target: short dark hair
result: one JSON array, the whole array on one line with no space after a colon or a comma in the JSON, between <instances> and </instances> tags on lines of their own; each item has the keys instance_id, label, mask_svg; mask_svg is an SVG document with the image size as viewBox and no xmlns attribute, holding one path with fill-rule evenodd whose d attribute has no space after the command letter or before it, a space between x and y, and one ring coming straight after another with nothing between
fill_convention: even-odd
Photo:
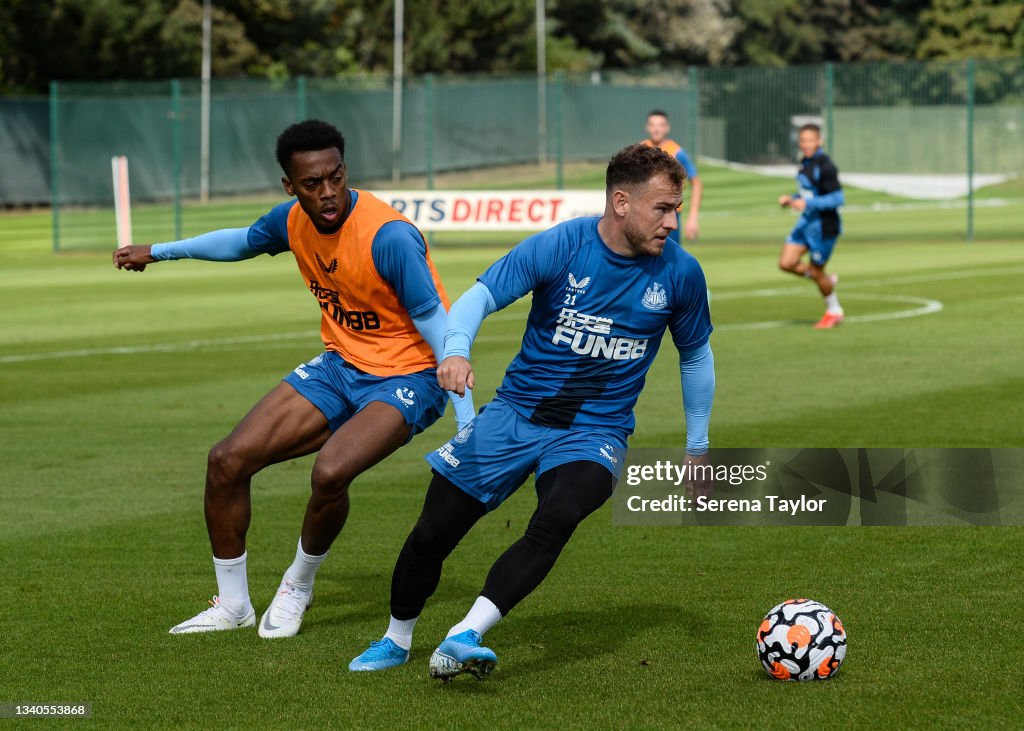
<instances>
[{"instance_id":1,"label":"short dark hair","mask_svg":"<svg viewBox=\"0 0 1024 731\"><path fill-rule=\"evenodd\" d=\"M336 148L344 162L345 144L344 138L339 130L329 123L316 119L309 119L289 126L277 137L276 150L276 159L286 175L289 173L288 166L293 155L298 152L308 152Z\"/></svg>"},{"instance_id":2,"label":"short dark hair","mask_svg":"<svg viewBox=\"0 0 1024 731\"><path fill-rule=\"evenodd\" d=\"M637 188L645 184L657 175L665 174L673 185L681 188L686 178L685 170L675 158L659 148L638 143L627 146L613 155L608 164L606 172L606 192L610 193L617 188Z\"/></svg>"},{"instance_id":3,"label":"short dark hair","mask_svg":"<svg viewBox=\"0 0 1024 731\"><path fill-rule=\"evenodd\" d=\"M647 114L648 119L653 116L659 116L664 117L668 121L670 116L664 111L660 109L654 109Z\"/></svg>"},{"instance_id":4,"label":"short dark hair","mask_svg":"<svg viewBox=\"0 0 1024 731\"><path fill-rule=\"evenodd\" d=\"M799 128L798 133L801 133L805 131L814 131L820 138L821 134L821 128L819 124L813 123L806 123Z\"/></svg>"}]
</instances>

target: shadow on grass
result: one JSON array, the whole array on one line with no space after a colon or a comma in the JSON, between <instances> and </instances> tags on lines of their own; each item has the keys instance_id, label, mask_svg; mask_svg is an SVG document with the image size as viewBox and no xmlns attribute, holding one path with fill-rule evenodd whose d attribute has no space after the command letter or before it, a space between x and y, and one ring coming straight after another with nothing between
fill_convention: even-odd
<instances>
[{"instance_id":1,"label":"shadow on grass","mask_svg":"<svg viewBox=\"0 0 1024 731\"><path fill-rule=\"evenodd\" d=\"M312 627L318 625L325 627L363 623L371 624L376 630L386 626L390 610L389 606L391 579L390 572L344 572L317 578L314 607L320 611L308 613L304 626ZM436 592L428 601L425 613L431 612L432 607L449 602L469 605L479 592L481 583L445 576L442 580Z\"/></svg>"},{"instance_id":2,"label":"shadow on grass","mask_svg":"<svg viewBox=\"0 0 1024 731\"><path fill-rule=\"evenodd\" d=\"M639 601L628 603L578 608L546 613L532 613L517 620L513 616L502 622L501 631L493 631L493 646L500 657L497 672L485 682L459 682L455 680L444 685L456 693L487 693L490 686L496 690L507 682L516 682L524 673L533 676L550 672L564 673L567 667L590 664L604 656L618 653L649 631L671 626L684 641L706 635L707 623L705 619L676 605ZM623 663L647 665L643 649L637 648L636 657L623 658Z\"/></svg>"}]
</instances>

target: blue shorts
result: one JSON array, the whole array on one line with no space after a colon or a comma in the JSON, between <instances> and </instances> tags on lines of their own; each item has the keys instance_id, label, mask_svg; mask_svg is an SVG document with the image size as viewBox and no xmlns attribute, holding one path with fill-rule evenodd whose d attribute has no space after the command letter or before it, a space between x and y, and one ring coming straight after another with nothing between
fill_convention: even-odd
<instances>
[{"instance_id":1,"label":"blue shorts","mask_svg":"<svg viewBox=\"0 0 1024 731\"><path fill-rule=\"evenodd\" d=\"M488 512L497 507L525 482L531 473L539 475L555 467L574 461L591 461L606 467L617 480L620 476L626 449L627 434L621 430L580 427L557 429L534 424L501 399L496 399L483 407L476 418L441 447L425 457L434 470L449 480L463 491L486 505Z\"/></svg>"},{"instance_id":2,"label":"blue shorts","mask_svg":"<svg viewBox=\"0 0 1024 731\"><path fill-rule=\"evenodd\" d=\"M803 246L809 250L811 262L817 266L824 266L831 256L838 238L822 239L821 234L821 221L811 221L801 218L787 238L785 242Z\"/></svg>"},{"instance_id":3,"label":"blue shorts","mask_svg":"<svg viewBox=\"0 0 1024 731\"><path fill-rule=\"evenodd\" d=\"M447 393L441 389L436 380L436 369L432 368L409 374L384 377L368 374L347 363L340 354L327 350L305 364L299 366L283 380L320 410L327 420L332 432L369 404L378 401L392 405L404 416L406 423L412 426L411 437L427 428L443 415L448 399Z\"/></svg>"}]
</instances>

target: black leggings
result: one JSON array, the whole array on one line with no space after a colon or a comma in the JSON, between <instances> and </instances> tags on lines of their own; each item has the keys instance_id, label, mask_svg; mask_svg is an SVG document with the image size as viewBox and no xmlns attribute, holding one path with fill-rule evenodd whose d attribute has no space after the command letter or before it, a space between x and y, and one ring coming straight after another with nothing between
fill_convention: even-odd
<instances>
[{"instance_id":1,"label":"black leggings","mask_svg":"<svg viewBox=\"0 0 1024 731\"><path fill-rule=\"evenodd\" d=\"M538 505L523 536L500 556L489 572L481 594L491 600L504 616L538 586L551 569L576 527L611 496L614 486L613 474L599 464L588 461L578 461L561 465L540 475L536 482ZM423 509L398 558L392 579L391 612L396 619L409 619L419 616L427 600L435 591L439 583L443 562L472 527L486 513L484 504L466 494L436 471L427 492Z\"/></svg>"}]
</instances>

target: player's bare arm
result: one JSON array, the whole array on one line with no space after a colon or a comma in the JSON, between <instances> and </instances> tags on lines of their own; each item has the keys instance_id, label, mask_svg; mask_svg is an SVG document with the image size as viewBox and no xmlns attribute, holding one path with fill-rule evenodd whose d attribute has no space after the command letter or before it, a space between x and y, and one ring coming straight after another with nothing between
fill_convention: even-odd
<instances>
[{"instance_id":1,"label":"player's bare arm","mask_svg":"<svg viewBox=\"0 0 1024 731\"><path fill-rule=\"evenodd\" d=\"M689 211L686 222L684 225L684 234L688 241L696 241L699 236L699 214L701 206L703 194L703 182L699 176L695 176L690 181L690 190Z\"/></svg>"}]
</instances>

